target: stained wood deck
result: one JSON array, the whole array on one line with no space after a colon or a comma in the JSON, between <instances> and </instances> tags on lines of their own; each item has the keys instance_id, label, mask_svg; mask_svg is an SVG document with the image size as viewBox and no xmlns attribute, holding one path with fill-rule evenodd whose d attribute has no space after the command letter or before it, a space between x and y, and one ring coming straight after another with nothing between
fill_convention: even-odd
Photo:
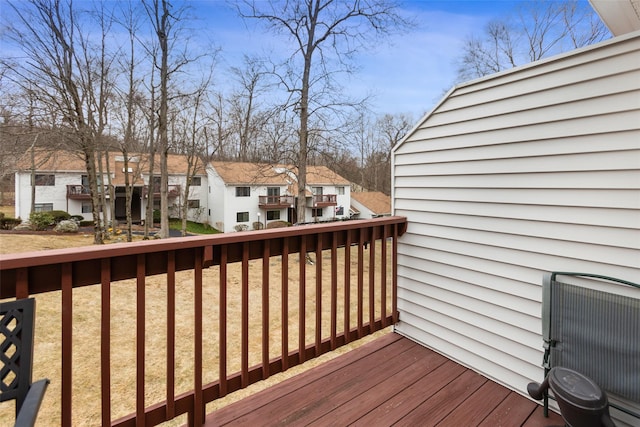
<instances>
[{"instance_id":1,"label":"stained wood deck","mask_svg":"<svg viewBox=\"0 0 640 427\"><path fill-rule=\"evenodd\" d=\"M240 425L245 426L272 426L276 425L311 426L445 426L516 426L533 427L565 424L555 412L548 418L543 418L541 406L440 355L397 334L391 333L335 359L210 414L206 417L206 426Z\"/></svg>"}]
</instances>

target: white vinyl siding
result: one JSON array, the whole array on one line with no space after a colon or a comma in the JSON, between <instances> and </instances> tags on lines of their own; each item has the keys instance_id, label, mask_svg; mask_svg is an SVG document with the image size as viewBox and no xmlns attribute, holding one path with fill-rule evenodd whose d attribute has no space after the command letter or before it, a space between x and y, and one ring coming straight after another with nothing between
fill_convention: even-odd
<instances>
[{"instance_id":1,"label":"white vinyl siding","mask_svg":"<svg viewBox=\"0 0 640 427\"><path fill-rule=\"evenodd\" d=\"M597 273L637 281L640 276L640 33L634 34L455 87L393 151L393 214L408 217L408 231L399 241L398 269L400 322L396 330L525 395L527 382L542 379L542 347L540 312L542 271L555 270Z\"/></svg>"}]
</instances>

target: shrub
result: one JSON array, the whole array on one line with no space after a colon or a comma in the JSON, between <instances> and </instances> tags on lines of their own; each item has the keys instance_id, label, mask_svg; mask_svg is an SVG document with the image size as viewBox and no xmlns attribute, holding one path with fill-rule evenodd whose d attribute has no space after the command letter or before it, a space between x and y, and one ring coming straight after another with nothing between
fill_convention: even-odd
<instances>
[{"instance_id":1,"label":"shrub","mask_svg":"<svg viewBox=\"0 0 640 427\"><path fill-rule=\"evenodd\" d=\"M92 226L94 225L93 221L89 221L83 220L82 222L81 220L79 225L82 227L87 227Z\"/></svg>"},{"instance_id":2,"label":"shrub","mask_svg":"<svg viewBox=\"0 0 640 427\"><path fill-rule=\"evenodd\" d=\"M29 217L29 221L32 227L36 230L44 230L54 223L54 216L49 212L32 212Z\"/></svg>"},{"instance_id":3,"label":"shrub","mask_svg":"<svg viewBox=\"0 0 640 427\"><path fill-rule=\"evenodd\" d=\"M0 229L10 230L21 223L22 222L20 218L17 218L7 217L3 215L0 218Z\"/></svg>"},{"instance_id":4,"label":"shrub","mask_svg":"<svg viewBox=\"0 0 640 427\"><path fill-rule=\"evenodd\" d=\"M158 223L161 222L161 211L156 209L157 210L153 210L153 221L154 223Z\"/></svg>"},{"instance_id":5,"label":"shrub","mask_svg":"<svg viewBox=\"0 0 640 427\"><path fill-rule=\"evenodd\" d=\"M78 223L82 222L84 219L85 218L81 215L71 215L69 219L70 219Z\"/></svg>"},{"instance_id":6,"label":"shrub","mask_svg":"<svg viewBox=\"0 0 640 427\"><path fill-rule=\"evenodd\" d=\"M264 224L263 224L260 222L257 221L252 223L253 229L254 230L262 230L264 228Z\"/></svg>"},{"instance_id":7,"label":"shrub","mask_svg":"<svg viewBox=\"0 0 640 427\"><path fill-rule=\"evenodd\" d=\"M48 211L47 213L51 215L53 218L53 220L56 224L64 220L69 220L71 216L70 214L64 211L58 210L54 210L52 211Z\"/></svg>"}]
</instances>

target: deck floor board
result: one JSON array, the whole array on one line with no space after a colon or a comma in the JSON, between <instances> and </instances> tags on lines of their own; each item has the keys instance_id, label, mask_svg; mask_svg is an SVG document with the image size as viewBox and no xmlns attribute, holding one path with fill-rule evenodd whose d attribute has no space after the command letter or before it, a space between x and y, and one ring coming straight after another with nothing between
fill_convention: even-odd
<instances>
[{"instance_id":1,"label":"deck floor board","mask_svg":"<svg viewBox=\"0 0 640 427\"><path fill-rule=\"evenodd\" d=\"M284 381L276 385L209 414L205 426L258 426L262 425L321 426L430 426L511 426L538 427L563 424L562 419L553 412L549 418L544 418L539 405L434 352L407 339L391 333L337 358Z\"/></svg>"}]
</instances>

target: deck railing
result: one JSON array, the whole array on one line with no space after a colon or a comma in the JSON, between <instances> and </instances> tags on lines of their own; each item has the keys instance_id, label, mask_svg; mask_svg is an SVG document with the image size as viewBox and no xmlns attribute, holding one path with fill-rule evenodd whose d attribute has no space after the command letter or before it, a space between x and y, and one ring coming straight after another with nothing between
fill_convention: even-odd
<instances>
[{"instance_id":1,"label":"deck railing","mask_svg":"<svg viewBox=\"0 0 640 427\"><path fill-rule=\"evenodd\" d=\"M295 199L294 196L288 195L279 195L277 196L259 196L259 207L266 209L271 208L284 208L293 207L295 203Z\"/></svg>"},{"instance_id":2,"label":"deck railing","mask_svg":"<svg viewBox=\"0 0 640 427\"><path fill-rule=\"evenodd\" d=\"M71 199L85 199L89 200L91 196L89 186L87 185L67 185L67 197ZM103 186L100 186L99 190L105 191L107 197L109 197L109 191L110 187L107 185Z\"/></svg>"},{"instance_id":3,"label":"deck railing","mask_svg":"<svg viewBox=\"0 0 640 427\"><path fill-rule=\"evenodd\" d=\"M23 298L47 292L59 293L60 336L51 339L61 342L60 394L54 398L60 406L61 426L78 425L77 414L85 409L74 402L77 390L73 384L77 361L89 355L74 353L74 341L81 339L82 320L74 316L74 295L93 288L99 327L99 370L97 384L84 386L99 389L101 424L119 426L156 425L186 413L188 425L200 425L205 417L207 403L397 322L396 291L397 239L406 229L406 217L386 217L381 219L350 221L249 232L148 241L0 256L0 298ZM130 325L124 325L135 337L135 366L128 375L114 367L120 350L115 343L117 322L125 322L125 311L134 312ZM185 317L193 324L189 354L190 385L187 392L177 392L177 364L185 359L184 351L176 351L176 340L185 338L179 326ZM113 383L115 378L127 380L135 391L135 410L129 415L117 414L112 421ZM166 333L161 340L162 348L150 348L147 324L161 315ZM149 379L150 353L162 353L165 359L159 384ZM152 276L160 277L160 284L155 284L165 295L160 310L149 296ZM259 355L250 357L250 330L259 332ZM192 277L187 288L176 291L176 277L187 270ZM228 359L229 343L239 338L239 361ZM126 288L133 292L133 298L115 306L116 294ZM238 290L232 289L231 269L239 266ZM203 298L203 289L210 291L213 286L218 304L212 304L210 294ZM149 393L163 389L160 398L150 402ZM256 285L249 271L260 269ZM215 342L215 352L203 342L210 339ZM210 382L211 370L217 370L217 378ZM240 366L238 371L228 373L233 364ZM231 299L241 306L234 312ZM119 281L130 282L127 288L119 285ZM250 359L260 361L250 367ZM250 323L250 315L259 317ZM239 324L237 332L231 325ZM36 318L36 330L41 326Z\"/></svg>"},{"instance_id":4,"label":"deck railing","mask_svg":"<svg viewBox=\"0 0 640 427\"><path fill-rule=\"evenodd\" d=\"M313 195L312 202L312 207L324 207L333 206L337 205L337 194L326 194L324 195Z\"/></svg>"}]
</instances>

